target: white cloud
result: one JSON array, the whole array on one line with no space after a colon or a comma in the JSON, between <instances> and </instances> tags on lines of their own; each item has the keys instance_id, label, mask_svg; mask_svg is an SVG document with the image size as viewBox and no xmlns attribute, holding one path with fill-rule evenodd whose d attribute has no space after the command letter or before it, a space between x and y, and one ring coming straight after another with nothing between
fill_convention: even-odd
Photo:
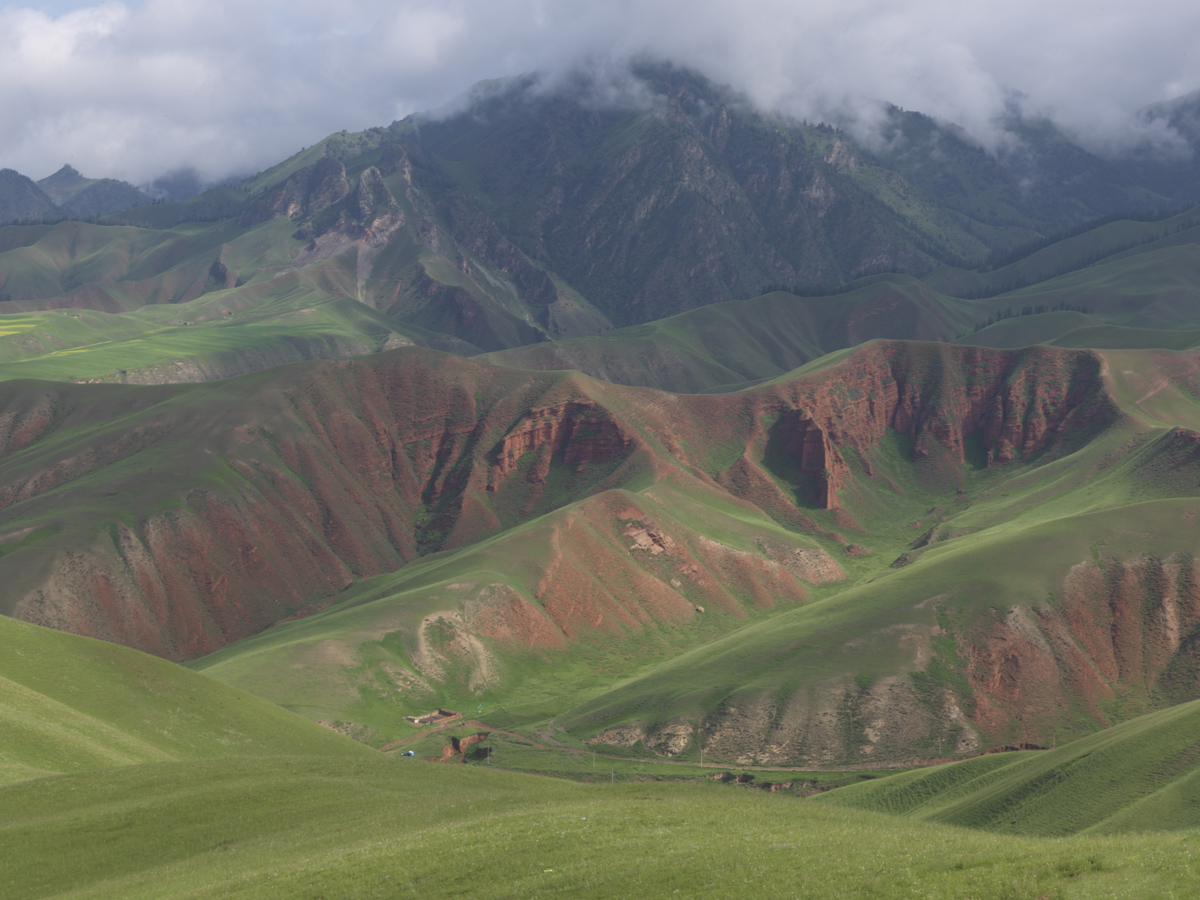
<instances>
[{"instance_id":1,"label":"white cloud","mask_svg":"<svg viewBox=\"0 0 1200 900\"><path fill-rule=\"evenodd\" d=\"M941 0L846 0L839 4L789 0L692 0L615 0L590 4L532 0L294 0L151 0L90 6L61 0L38 8L0 8L0 163L40 178L67 161L86 173L142 181L187 164L211 178L260 169L335 130L364 128L443 103L479 80L534 70L562 71L584 60L617 61L645 53L674 60L745 91L758 103L813 118L849 108L868 121L876 101L885 100L958 122L983 141L995 139L993 119L1016 91L1027 109L1047 112L1094 146L1118 148L1146 139L1169 143L1173 135L1148 130L1131 117L1135 109L1200 89L1200 8L1174 0L1150 8L1069 0L1014 0L968 5Z\"/></svg>"}]
</instances>

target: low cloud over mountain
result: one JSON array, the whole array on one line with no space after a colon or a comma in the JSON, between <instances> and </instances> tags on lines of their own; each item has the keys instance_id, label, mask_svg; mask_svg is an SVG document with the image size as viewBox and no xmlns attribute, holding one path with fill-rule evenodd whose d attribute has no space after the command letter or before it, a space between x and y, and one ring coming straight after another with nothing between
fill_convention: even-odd
<instances>
[{"instance_id":1,"label":"low cloud over mountain","mask_svg":"<svg viewBox=\"0 0 1200 900\"><path fill-rule=\"evenodd\" d=\"M1008 109L1049 115L1092 149L1114 153L1146 144L1168 152L1187 152L1169 120L1135 116L1137 110L1200 89L1200 8L1172 0L1151 15L1123 5L1014 2L971 11L939 0L861 0L836 6L753 0L735 7L715 0L549 4L543 0L355 1L148 0L83 6L57 1L0 9L0 102L8 124L0 138L0 163L41 179L66 161L82 171L142 183L188 165L207 181L259 169L335 130L364 128L445 103L478 80L530 71L563 72L581 64L619 72L625 59L648 55L673 60L744 91L755 103L811 119L837 117L868 133L882 99L958 123L987 145L1004 139L994 120Z\"/></svg>"}]
</instances>

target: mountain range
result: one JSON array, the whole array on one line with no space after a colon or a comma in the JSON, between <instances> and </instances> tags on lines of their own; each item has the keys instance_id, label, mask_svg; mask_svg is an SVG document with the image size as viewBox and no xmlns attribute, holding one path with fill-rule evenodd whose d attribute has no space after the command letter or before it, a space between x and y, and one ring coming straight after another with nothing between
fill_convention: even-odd
<instances>
[{"instance_id":1,"label":"mountain range","mask_svg":"<svg viewBox=\"0 0 1200 900\"><path fill-rule=\"evenodd\" d=\"M0 231L0 638L18 653L0 659L1 721L22 740L0 750L0 800L30 779L66 772L86 791L130 791L108 765L154 766L147 802L175 809L186 779L220 794L293 747L301 769L390 793L376 751L490 762L480 732L512 767L594 777L597 753L630 776L712 766L825 772L802 783L813 793L867 771L955 763L831 792L811 815L895 815L1025 835L1188 827L1194 706L1200 695L1200 594L1195 521L1200 505L1200 229L1193 161L1092 156L1048 123L1012 118L1008 150L989 153L954 126L892 107L875 142L856 141L847 127L770 117L692 72L646 65L629 100L601 105L586 79L550 87L534 77L483 84L454 109L327 139L235 186L58 222L66 205L132 196L66 168L37 185L7 171L0 187L59 211ZM1071 774L1100 785L1127 763L1146 775L1146 791L1059 790L1053 815L1036 805ZM225 776L214 774L225 745L246 750ZM1190 101L1145 113L1187 121ZM1071 861L1071 878L1107 870Z\"/></svg>"}]
</instances>

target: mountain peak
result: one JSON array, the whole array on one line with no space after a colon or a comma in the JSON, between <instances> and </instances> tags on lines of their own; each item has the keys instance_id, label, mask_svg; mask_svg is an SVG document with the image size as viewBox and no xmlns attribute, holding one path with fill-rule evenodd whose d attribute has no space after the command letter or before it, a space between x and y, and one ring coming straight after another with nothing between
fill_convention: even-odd
<instances>
[{"instance_id":1,"label":"mountain peak","mask_svg":"<svg viewBox=\"0 0 1200 900\"><path fill-rule=\"evenodd\" d=\"M65 165L53 174L36 182L39 187L58 205L62 204L94 181L85 177L69 164Z\"/></svg>"}]
</instances>

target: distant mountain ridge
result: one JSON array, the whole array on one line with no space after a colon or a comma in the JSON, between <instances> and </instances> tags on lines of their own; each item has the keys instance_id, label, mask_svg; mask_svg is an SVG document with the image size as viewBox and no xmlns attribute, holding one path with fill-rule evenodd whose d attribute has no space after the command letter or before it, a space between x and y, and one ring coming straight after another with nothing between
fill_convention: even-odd
<instances>
[{"instance_id":1,"label":"distant mountain ridge","mask_svg":"<svg viewBox=\"0 0 1200 900\"><path fill-rule=\"evenodd\" d=\"M30 218L47 218L58 214L57 206L35 182L14 170L0 168L0 220L4 222Z\"/></svg>"},{"instance_id":2,"label":"distant mountain ridge","mask_svg":"<svg viewBox=\"0 0 1200 900\"><path fill-rule=\"evenodd\" d=\"M136 206L153 202L154 198L130 183L109 178L89 179L68 164L53 174L36 182L12 169L0 170L0 224L28 219L79 218L93 216L106 216Z\"/></svg>"},{"instance_id":3,"label":"distant mountain ridge","mask_svg":"<svg viewBox=\"0 0 1200 900\"><path fill-rule=\"evenodd\" d=\"M90 215L103 216L152 201L152 197L130 183L109 178L91 179L85 177L70 165L64 165L60 170L37 183L63 211L71 215L86 216Z\"/></svg>"},{"instance_id":4,"label":"distant mountain ridge","mask_svg":"<svg viewBox=\"0 0 1200 900\"><path fill-rule=\"evenodd\" d=\"M1080 147L1048 120L1013 118L1003 123L1013 146L992 154L953 125L892 106L878 147L867 147L845 130L762 113L743 98L695 73L663 64L639 67L641 102L599 104L587 79L549 89L534 75L481 85L453 112L415 116L356 134L338 133L240 186L252 196L283 190L294 174L330 156L344 163L350 183L366 167L400 165L422 209L423 243L460 273L449 279L432 266L389 274L404 285L383 311L437 330L449 329L446 306L460 307L463 321L510 314L554 340L643 323L717 302L754 296L770 283L800 286L841 285L865 275L891 271L921 277L940 266L973 268L994 257L1102 216L1191 205L1198 180L1195 160L1104 159ZM437 321L429 313L428 280L453 289L454 303L440 301Z\"/></svg>"},{"instance_id":5,"label":"distant mountain ridge","mask_svg":"<svg viewBox=\"0 0 1200 900\"><path fill-rule=\"evenodd\" d=\"M592 335L762 293L765 285L786 285L806 293L888 271L923 278L942 270L970 270L1102 216L1177 207L1194 199L1200 176L1195 158L1107 160L1084 150L1049 121L1012 117L1001 124L1011 137L1009 149L990 153L955 125L891 106L878 141L867 146L846 130L763 113L730 89L665 63L636 68L637 101L598 103L599 88L585 78L551 87L532 75L479 85L452 111L410 116L385 127L336 133L253 178L176 202L147 203L149 195L122 181L88 179L69 166L35 184L12 171L6 178L13 204L0 204L0 220L113 215L109 222L162 232L184 222L233 220L239 229L256 229L295 270L318 264L355 282L349 296L398 322L490 351ZM30 300L28 285L12 277L2 291L8 300ZM195 281L199 292L232 286L216 275ZM1023 284L963 287L962 298ZM242 266L235 284L248 284L266 270ZM70 304L96 308L67 280ZM197 272L228 269L228 261L209 258ZM980 279L966 273L948 276L966 284Z\"/></svg>"}]
</instances>

